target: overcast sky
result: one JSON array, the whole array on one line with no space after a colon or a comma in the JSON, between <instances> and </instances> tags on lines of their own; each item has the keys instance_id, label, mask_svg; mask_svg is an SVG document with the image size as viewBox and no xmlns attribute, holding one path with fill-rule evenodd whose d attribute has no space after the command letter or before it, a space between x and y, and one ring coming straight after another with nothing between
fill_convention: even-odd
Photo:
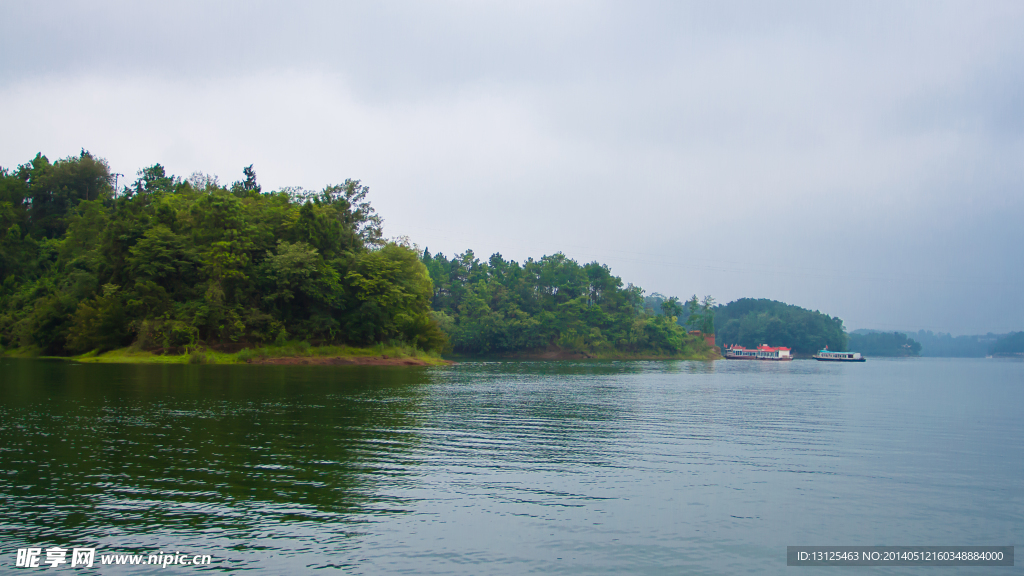
<instances>
[{"instance_id":1,"label":"overcast sky","mask_svg":"<svg viewBox=\"0 0 1024 576\"><path fill-rule=\"evenodd\" d=\"M140 168L159 162L181 177L200 170L227 183L242 178L241 167L253 164L264 190L293 185L316 189L354 177L370 186L372 203L385 218L385 231L450 256L471 247L481 259L496 251L516 261L561 251L581 262L602 261L624 280L667 295L711 294L722 303L746 296L775 299L840 316L849 328L926 329L963 334L1024 329L1024 2L615 2L165 2L5 2L0 3L0 166L12 168L41 152L54 160L88 149L132 181Z\"/></svg>"}]
</instances>

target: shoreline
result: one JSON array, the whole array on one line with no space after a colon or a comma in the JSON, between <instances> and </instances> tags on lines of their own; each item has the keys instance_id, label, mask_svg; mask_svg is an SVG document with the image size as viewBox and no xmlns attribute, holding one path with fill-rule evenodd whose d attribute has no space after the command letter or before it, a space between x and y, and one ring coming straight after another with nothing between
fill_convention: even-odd
<instances>
[{"instance_id":1,"label":"shoreline","mask_svg":"<svg viewBox=\"0 0 1024 576\"><path fill-rule=\"evenodd\" d=\"M213 349L201 349L183 353L158 349L152 350L141 350L129 347L103 352L93 351L78 355L64 356L48 356L31 349L11 349L0 351L0 357L31 358L101 364L164 364L227 365L250 364L281 365L445 366L454 362L412 347L398 346L378 346L370 348L360 348L344 346L311 346L305 342L292 343L253 348L244 348L231 352Z\"/></svg>"},{"instance_id":2,"label":"shoreline","mask_svg":"<svg viewBox=\"0 0 1024 576\"><path fill-rule=\"evenodd\" d=\"M598 353L578 352L563 350L548 350L488 355L452 355L451 357L460 361L487 360L559 361L605 360L610 361L648 361L671 360L704 361L724 360L724 356L718 353L717 349L709 350L707 354L685 355L610 353Z\"/></svg>"},{"instance_id":3,"label":"shoreline","mask_svg":"<svg viewBox=\"0 0 1024 576\"><path fill-rule=\"evenodd\" d=\"M501 355L490 357L456 357L465 360L472 360L488 358L496 358L504 360L541 361L573 361L591 360L606 361L663 361L674 360L697 361L708 361L723 360L724 357L717 355L702 356L696 355L663 355L641 354L600 355L582 354L537 353L531 354Z\"/></svg>"},{"instance_id":4,"label":"shoreline","mask_svg":"<svg viewBox=\"0 0 1024 576\"><path fill-rule=\"evenodd\" d=\"M494 360L553 361L665 361L670 360L711 361L724 359L717 349L709 349L700 354L674 355L643 353L587 352L553 349L545 349L493 355L451 355L447 357L403 345L363 347L321 345L314 346L302 341L230 350L212 348L201 348L182 353L180 350L155 348L149 350L127 347L103 352L95 350L80 355L64 356L46 356L31 348L0 349L0 357L49 359L88 363L151 364L235 364L296 366L301 365L362 366L451 366L463 361Z\"/></svg>"},{"instance_id":5,"label":"shoreline","mask_svg":"<svg viewBox=\"0 0 1024 576\"><path fill-rule=\"evenodd\" d=\"M320 365L343 366L443 366L456 364L456 362L440 358L430 361L414 357L390 357L386 355L380 356L353 356L345 357L341 356L327 357L281 357L250 360L244 363L252 365Z\"/></svg>"}]
</instances>

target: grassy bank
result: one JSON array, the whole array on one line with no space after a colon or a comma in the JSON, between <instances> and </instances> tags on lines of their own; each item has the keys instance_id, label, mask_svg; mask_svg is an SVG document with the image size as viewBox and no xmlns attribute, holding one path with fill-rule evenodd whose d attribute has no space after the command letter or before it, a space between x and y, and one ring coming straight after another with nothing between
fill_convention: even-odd
<instances>
[{"instance_id":1,"label":"grassy bank","mask_svg":"<svg viewBox=\"0 0 1024 576\"><path fill-rule=\"evenodd\" d=\"M80 355L59 358L87 363L200 364L293 363L329 363L325 360L339 360L334 364L432 365L445 365L450 363L438 355L425 352L410 346L382 345L363 348L346 346L312 346L306 342L291 342L283 344L248 348L232 353L206 349L198 349L187 354L161 354L129 347L105 352L94 351ZM26 348L0 350L0 355L12 357L41 357L37 350Z\"/></svg>"},{"instance_id":2,"label":"grassy bank","mask_svg":"<svg viewBox=\"0 0 1024 576\"><path fill-rule=\"evenodd\" d=\"M0 356L28 358L56 358L87 363L191 364L348 364L377 365L422 365L435 366L452 364L438 355L425 352L410 346L394 345L380 345L369 347L331 346L313 346L306 342L299 341L243 349L234 353L209 349L198 349L185 354L161 353L129 347L104 352L94 351L77 356L61 357L42 356L37 348L28 347L0 350ZM618 351L586 352L556 349L549 349L502 355L498 357L511 359L553 361L568 360L714 360L723 358L715 350L708 349L681 355L672 355L641 353L626 353ZM474 355L456 355L456 360L472 360L482 357Z\"/></svg>"}]
</instances>

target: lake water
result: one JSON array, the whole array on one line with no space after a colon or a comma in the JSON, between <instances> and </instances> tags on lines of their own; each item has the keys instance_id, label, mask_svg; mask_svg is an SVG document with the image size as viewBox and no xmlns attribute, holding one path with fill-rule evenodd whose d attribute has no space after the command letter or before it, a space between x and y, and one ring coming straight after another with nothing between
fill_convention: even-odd
<instances>
[{"instance_id":1,"label":"lake water","mask_svg":"<svg viewBox=\"0 0 1024 576\"><path fill-rule=\"evenodd\" d=\"M99 553L182 552L213 555L212 568L284 574L331 567L358 574L683 574L836 574L835 568L786 567L786 545L1018 545L1024 532L1024 363L1008 359L872 359L863 364L739 362L471 362L448 368L80 365L68 362L0 359L0 571L14 571L16 547L95 546ZM957 573L1021 574L1017 567L956 569ZM869 568L877 574L919 574L936 568ZM182 572L196 569L131 567L124 574Z\"/></svg>"}]
</instances>

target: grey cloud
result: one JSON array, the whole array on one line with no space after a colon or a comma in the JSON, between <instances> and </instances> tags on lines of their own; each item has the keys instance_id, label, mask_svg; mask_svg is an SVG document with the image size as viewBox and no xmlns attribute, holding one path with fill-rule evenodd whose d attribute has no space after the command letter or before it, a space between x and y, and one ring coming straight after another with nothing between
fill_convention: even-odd
<instances>
[{"instance_id":1,"label":"grey cloud","mask_svg":"<svg viewBox=\"0 0 1024 576\"><path fill-rule=\"evenodd\" d=\"M448 253L469 247L519 258L562 249L576 258L607 261L617 273L649 289L672 294L715 293L721 301L743 296L773 297L840 315L854 328L886 323L961 331L1024 326L1024 311L1005 303L1022 289L1019 222L1024 213L1020 159L1024 150L1024 7L1018 2L848 2L642 2L390 3L178 2L158 4L127 2L6 3L0 6L0 98L8 131L0 149L0 166L23 162L40 150L55 157L89 147L126 173L158 160L184 175L200 169L229 181L253 161L266 186L319 186L350 176L369 183L389 230Z\"/></svg>"}]
</instances>

